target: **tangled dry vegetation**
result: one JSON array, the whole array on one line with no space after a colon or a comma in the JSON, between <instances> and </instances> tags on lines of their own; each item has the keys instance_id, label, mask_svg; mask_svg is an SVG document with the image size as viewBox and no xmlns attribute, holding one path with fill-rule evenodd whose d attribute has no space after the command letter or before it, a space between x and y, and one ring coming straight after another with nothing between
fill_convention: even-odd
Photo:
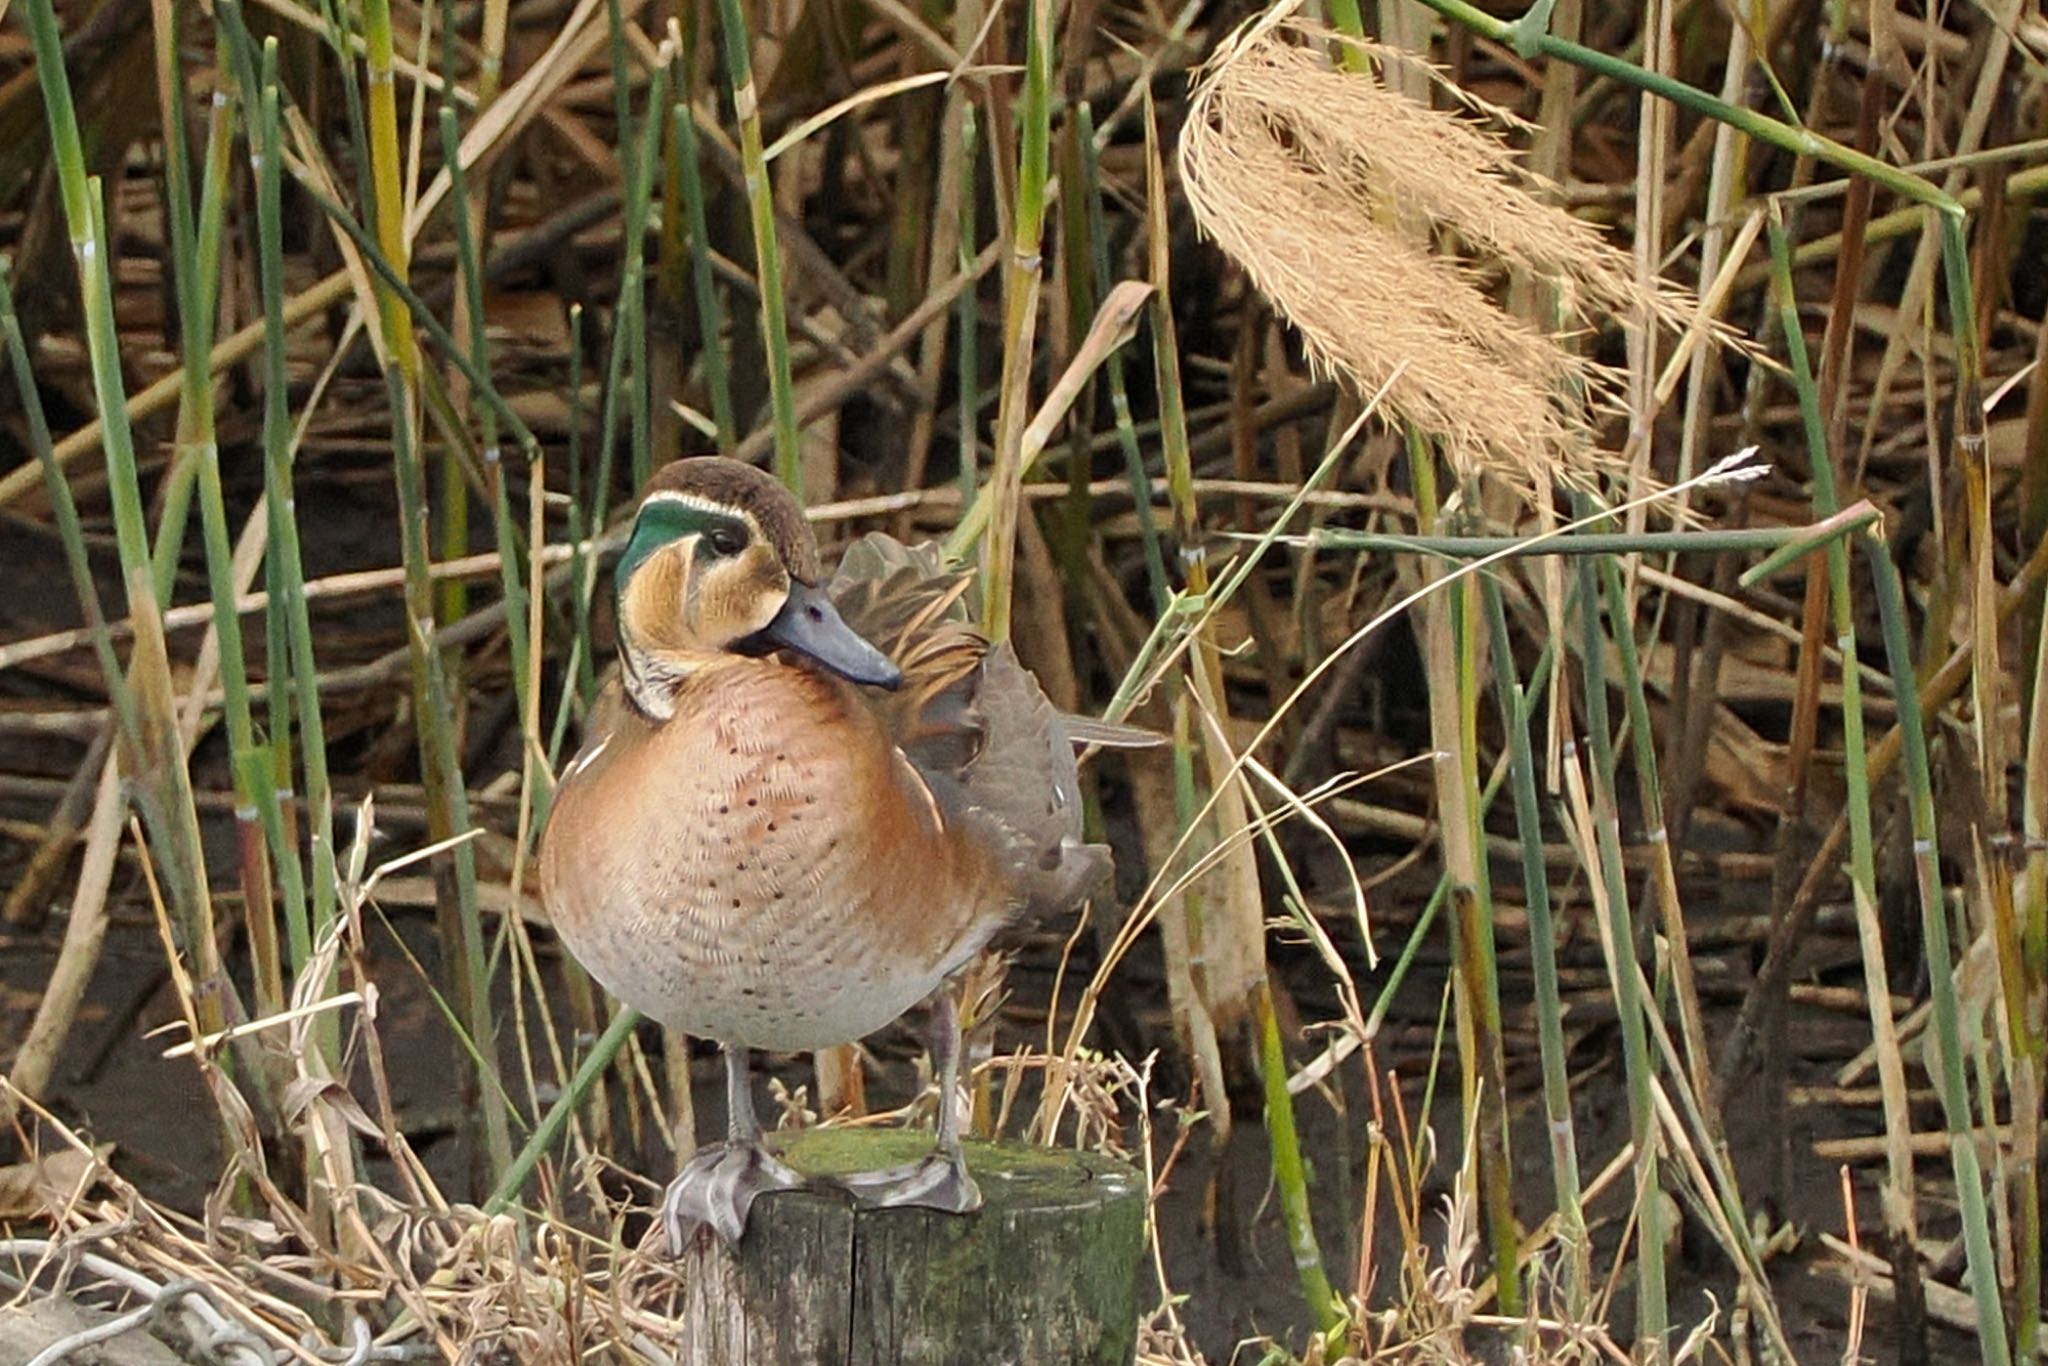
<instances>
[{"instance_id":1,"label":"tangled dry vegetation","mask_svg":"<svg viewBox=\"0 0 2048 1366\"><path fill-rule=\"evenodd\" d=\"M144 1329L198 1361L670 1361L688 1340L688 1295L647 1210L693 1132L708 1058L617 1011L554 945L530 878L533 840L610 648L608 560L633 489L671 455L719 450L774 464L832 546L882 527L979 563L983 610L1067 709L1149 724L1173 744L1092 768L1091 818L1118 852L1118 893L962 982L980 1129L1129 1159L1153 1190L1143 1361L2028 1359L2041 1349L2039 1140L2048 946L2048 412L2042 76L2048 29L2022 5L1541 6L1516 20L1447 0L1281 6L507 1L0 0L1 546L13 590L0 601L0 1276L16 1319L71 1299L38 1362ZM775 1070L784 1125L927 1116L934 1099L897 1032Z\"/></svg>"}]
</instances>

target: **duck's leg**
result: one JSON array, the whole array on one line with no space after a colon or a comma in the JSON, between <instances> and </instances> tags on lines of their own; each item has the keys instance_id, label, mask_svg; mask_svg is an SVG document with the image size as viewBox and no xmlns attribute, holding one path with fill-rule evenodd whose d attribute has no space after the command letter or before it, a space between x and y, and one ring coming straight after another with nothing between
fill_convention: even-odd
<instances>
[{"instance_id":1,"label":"duck's leg","mask_svg":"<svg viewBox=\"0 0 2048 1366\"><path fill-rule=\"evenodd\" d=\"M962 1149L956 1104L961 1050L961 1029L952 993L943 986L931 998L928 1046L939 1089L936 1149L922 1160L902 1167L839 1178L863 1205L878 1207L916 1206L960 1214L979 1209L983 1199L967 1168Z\"/></svg>"},{"instance_id":2,"label":"duck's leg","mask_svg":"<svg viewBox=\"0 0 2048 1366\"><path fill-rule=\"evenodd\" d=\"M804 1178L774 1157L764 1145L753 1106L748 1050L740 1045L722 1045L726 1062L728 1099L728 1140L705 1146L690 1158L667 1190L661 1212L671 1256L680 1256L698 1225L708 1223L727 1245L736 1244L742 1236L752 1202L762 1192L799 1188Z\"/></svg>"}]
</instances>

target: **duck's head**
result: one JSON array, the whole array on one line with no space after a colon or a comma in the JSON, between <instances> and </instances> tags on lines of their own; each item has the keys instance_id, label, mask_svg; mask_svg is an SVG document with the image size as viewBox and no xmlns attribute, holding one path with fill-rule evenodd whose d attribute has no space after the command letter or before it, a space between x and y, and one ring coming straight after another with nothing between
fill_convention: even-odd
<instances>
[{"instance_id":1,"label":"duck's head","mask_svg":"<svg viewBox=\"0 0 2048 1366\"><path fill-rule=\"evenodd\" d=\"M662 720L672 713L674 689L694 671L729 655L759 656L778 650L791 650L856 683L895 687L902 679L895 663L849 627L824 591L816 540L795 498L780 482L751 466L716 456L677 460L656 473L640 503L630 537L615 571L620 650L626 687L641 711Z\"/></svg>"}]
</instances>

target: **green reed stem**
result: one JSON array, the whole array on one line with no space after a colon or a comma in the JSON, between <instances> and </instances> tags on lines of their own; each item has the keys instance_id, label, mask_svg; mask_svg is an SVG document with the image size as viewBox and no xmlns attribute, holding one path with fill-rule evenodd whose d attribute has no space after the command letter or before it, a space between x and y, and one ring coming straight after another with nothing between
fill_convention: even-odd
<instances>
[{"instance_id":1,"label":"green reed stem","mask_svg":"<svg viewBox=\"0 0 2048 1366\"><path fill-rule=\"evenodd\" d=\"M334 807L312 626L304 592L304 575L293 488L293 453L287 366L288 344L284 314L285 269L283 251L281 107L276 85L263 87L256 133L260 140L256 169L259 269L264 321L264 401L262 435L270 559L277 565L281 596L270 605L284 620L290 650L289 670L299 735L312 867L310 942L325 933L334 920L339 880L333 825ZM307 957L298 956L293 968L303 968Z\"/></svg>"},{"instance_id":2,"label":"green reed stem","mask_svg":"<svg viewBox=\"0 0 2048 1366\"><path fill-rule=\"evenodd\" d=\"M558 1141L574 1114L602 1077L605 1071L643 1017L634 1009L621 1005L604 1032L581 1061L572 1079L530 1134L515 1159L508 1164L482 1207L488 1216L509 1208L548 1150Z\"/></svg>"},{"instance_id":3,"label":"green reed stem","mask_svg":"<svg viewBox=\"0 0 2048 1366\"><path fill-rule=\"evenodd\" d=\"M1333 26L1337 32L1352 39L1363 40L1367 38L1361 7L1357 0L1330 0L1330 14ZM1365 53L1355 43L1338 43L1336 57L1340 66L1353 73L1364 74L1370 71L1371 64Z\"/></svg>"},{"instance_id":4,"label":"green reed stem","mask_svg":"<svg viewBox=\"0 0 2048 1366\"><path fill-rule=\"evenodd\" d=\"M1889 665L1892 672L1913 832L1913 850L1923 938L1931 991L1931 1013L1940 1064L1936 1081L1949 1137L1972 1296L1975 1305L1980 1356L1987 1366L2009 1366L2011 1359L1981 1172L1972 1132L1961 1041L1960 1009L1953 977L1955 968L1939 866L1937 824L1918 679L1911 653L1903 589L1884 537L1873 533L1866 536L1865 549L1870 561Z\"/></svg>"},{"instance_id":5,"label":"green reed stem","mask_svg":"<svg viewBox=\"0 0 2048 1366\"><path fill-rule=\"evenodd\" d=\"M649 406L651 399L645 319L645 243L653 164L658 158L661 140L666 67L652 71L646 118L633 119L623 10L620 0L607 0L608 41L618 145L625 170L623 217L626 226L624 270L614 324L614 349L623 352L622 371L631 376L628 422L631 478L635 489L643 487L651 473Z\"/></svg>"},{"instance_id":6,"label":"green reed stem","mask_svg":"<svg viewBox=\"0 0 2048 1366\"><path fill-rule=\"evenodd\" d=\"M527 625L527 591L522 576L522 557L516 552L522 538L513 518L495 410L488 401L472 394L485 466L493 492L495 536L499 551L500 586L505 606L505 626L519 716L527 715L530 649ZM438 112L445 165L450 177L450 201L457 242L460 283L464 291L469 329L467 352L472 368L488 374L491 364L483 294L483 271L470 213L467 174L460 157L460 135L455 108L445 103Z\"/></svg>"},{"instance_id":7,"label":"green reed stem","mask_svg":"<svg viewBox=\"0 0 2048 1366\"><path fill-rule=\"evenodd\" d=\"M234 988L222 972L196 811L179 731L167 662L161 656L160 610L121 366L111 270L111 242L105 228L100 183L88 175L52 0L22 0L21 11L31 39L67 229L78 273L95 400L100 412L110 500L131 620L155 641L149 651L134 654L136 694L135 727L124 734L124 766L151 837L151 850L162 872L201 994L197 1003L202 1030L221 1029Z\"/></svg>"},{"instance_id":8,"label":"green reed stem","mask_svg":"<svg viewBox=\"0 0 2048 1366\"><path fill-rule=\"evenodd\" d=\"M1839 522L1832 511L1827 519L1805 526L1722 528L1687 531L1627 533L1576 533L1533 542L1518 536L1420 536L1319 527L1302 541L1315 549L1386 553L1423 553L1455 561L1488 557L1607 556L1622 554L1725 553L1787 552L1794 558L1810 553L1821 545L1877 523L1881 515L1874 507L1861 503ZM1765 564L1775 567L1775 556Z\"/></svg>"},{"instance_id":9,"label":"green reed stem","mask_svg":"<svg viewBox=\"0 0 2048 1366\"><path fill-rule=\"evenodd\" d=\"M459 764L439 651L433 647L433 585L429 574L424 466L414 444L403 373L394 362L385 372L391 407L394 464L399 495L408 629L422 776L429 801L429 832L435 840L446 840L470 828L467 794ZM438 900L453 913L454 924L442 926L461 1019L473 1047L479 1078L478 1104L483 1116L487 1171L492 1180L510 1163L511 1153L503 1086L499 1080L489 980L477 894L473 843L465 840L450 850L440 876L453 878Z\"/></svg>"},{"instance_id":10,"label":"green reed stem","mask_svg":"<svg viewBox=\"0 0 2048 1366\"><path fill-rule=\"evenodd\" d=\"M988 481L991 514L982 550L984 604L981 628L995 641L1009 637L1015 544L1025 474L1023 440L1031 409L1030 381L1033 368L1039 295L1044 273L1043 245L1049 162L1054 7L1051 0L1028 0L1026 7L1024 81L1017 112L1018 168L1003 286L1004 320L1002 367L996 424L994 463Z\"/></svg>"},{"instance_id":11,"label":"green reed stem","mask_svg":"<svg viewBox=\"0 0 2048 1366\"><path fill-rule=\"evenodd\" d=\"M629 431L631 465L636 489L643 487L652 473L651 417L654 389L649 372L647 333L647 285L646 246L653 199L653 188L660 164L663 112L668 109L668 69L662 66L651 73L647 115L638 128L632 145L634 174L629 180L623 217L630 235L626 256L627 272L621 291L630 291L631 307L625 318L632 380Z\"/></svg>"},{"instance_id":12,"label":"green reed stem","mask_svg":"<svg viewBox=\"0 0 2048 1366\"><path fill-rule=\"evenodd\" d=\"M2018 1358L2033 1359L2040 1336L2042 1265L2039 1165L2033 1151L2039 1147L2042 1042L2035 1023L2043 976L2027 967L2014 892L2014 861L1994 847L1982 859L2006 1005L2010 1045L2004 1059L2016 1113L2015 1124L2025 1150L2016 1167L2019 1190L2013 1200L2018 1227L2014 1295ZM1971 503L1972 577L1980 641L1995 641L1995 632L1984 624L1997 618L1987 491L1990 478L1978 319L1964 216L1960 209L1942 216L1942 256L1956 360L1953 409L1953 465L1963 472ZM1974 726L1981 728L2001 726L1995 644L1988 655L1982 649L1971 677L1975 691ZM1992 822L2006 825L2005 764L1994 746L1983 767Z\"/></svg>"},{"instance_id":13,"label":"green reed stem","mask_svg":"<svg viewBox=\"0 0 2048 1366\"><path fill-rule=\"evenodd\" d=\"M621 279L613 317L599 431L597 474L590 494L589 527L593 532L605 526L615 467L616 435L622 409L631 406L631 432L643 432L648 389L645 363L644 332L639 320L645 306L645 241L652 179L659 149L648 141L634 145L625 159L626 184L622 208L624 251ZM666 69L658 68L650 76L650 110L666 108ZM580 579L579 594L586 597L593 587L592 578ZM628 439L645 441L642 435Z\"/></svg>"},{"instance_id":14,"label":"green reed stem","mask_svg":"<svg viewBox=\"0 0 2048 1366\"><path fill-rule=\"evenodd\" d=\"M1706 1136L1717 1150L1726 1150L1718 1113L1713 1107L1712 1065L1693 970L1665 813L1665 803L1657 759L1657 744L1634 629L1626 625L1636 619L1616 557L1603 557L1597 561L1622 674L1622 687L1645 844L1649 845L1652 868L1651 882L1664 930L1692 1088L1707 1117ZM1734 1224L1741 1228L1741 1202L1736 1200Z\"/></svg>"},{"instance_id":15,"label":"green reed stem","mask_svg":"<svg viewBox=\"0 0 2048 1366\"><path fill-rule=\"evenodd\" d=\"M165 200L181 334L181 352L191 355L191 335L212 312L198 307L191 295L193 267L203 262L218 262L218 255L200 255L196 244L189 157L183 102L183 77L179 61L180 15L176 7L160 2L152 6L160 126L163 130ZM197 472L198 446L191 433L192 417L202 401L210 399L210 376L204 368L195 374L188 364L182 374L180 409L170 468L161 487L163 507L155 549L157 592L166 600L172 597ZM209 144L227 136L221 105L214 105ZM209 145L208 166L214 162Z\"/></svg>"},{"instance_id":16,"label":"green reed stem","mask_svg":"<svg viewBox=\"0 0 2048 1366\"><path fill-rule=\"evenodd\" d=\"M1519 1315L1524 1302L1519 1272L1519 1235L1513 1207L1502 1016L1495 945L1494 906L1479 803L1477 710L1479 640L1477 575L1452 585L1441 608L1453 661L1449 717L1432 705L1433 727L1447 752L1438 762L1452 766L1447 782L1439 781L1445 865L1453 881L1450 890L1454 952L1473 1031L1476 1142L1481 1209L1494 1262L1496 1291L1503 1315Z\"/></svg>"},{"instance_id":17,"label":"green reed stem","mask_svg":"<svg viewBox=\"0 0 2048 1366\"><path fill-rule=\"evenodd\" d=\"M955 304L957 339L956 369L958 425L958 479L963 507L971 506L979 483L978 433L980 409L979 290L964 288ZM969 101L962 100L961 115L958 268L963 273L970 270L978 249L977 147L978 136L975 106Z\"/></svg>"},{"instance_id":18,"label":"green reed stem","mask_svg":"<svg viewBox=\"0 0 2048 1366\"><path fill-rule=\"evenodd\" d=\"M1578 560L1583 698L1590 749L1591 793L1599 865L1608 911L1608 931L1616 966L1612 981L1622 1033L1632 1139L1636 1150L1638 1335L1657 1360L1667 1359L1668 1306L1664 1259L1664 1221L1658 1172L1659 1133L1652 1092L1654 1064L1649 1047L1638 974L1627 967L1636 962L1636 941L1621 851L1617 797L1617 770L1608 707L1604 641L1600 624L1601 598L1594 562ZM1629 630L1627 622L1617 622L1616 632Z\"/></svg>"},{"instance_id":19,"label":"green reed stem","mask_svg":"<svg viewBox=\"0 0 2048 1366\"><path fill-rule=\"evenodd\" d=\"M472 200L459 149L459 134L450 139L457 122L451 90L458 75L454 46L454 23L443 24L442 76L447 83L437 115L444 148L443 165L450 177L449 214L458 235L458 284L462 305L456 316L469 324L464 342L478 369L489 370L482 306L481 273L474 265L479 254L475 242L489 207L483 195ZM442 558L452 560L470 554L470 497L464 465L465 453L451 440L439 451L441 544ZM494 495L499 492L500 458L490 407L472 398L479 448ZM467 581L451 577L438 585L437 621L450 624L467 615L470 593ZM494 528L501 570L515 575L518 558L513 542L502 535L507 519L494 496ZM463 658L460 649L449 649L444 656L451 692L461 695ZM522 614L507 612L508 632L523 631ZM467 433L459 418L448 425ZM420 58L425 58L424 18ZM524 680L524 670L515 669L515 680Z\"/></svg>"},{"instance_id":20,"label":"green reed stem","mask_svg":"<svg viewBox=\"0 0 2048 1366\"><path fill-rule=\"evenodd\" d=\"M1315 1327L1319 1332L1332 1333L1342 1321L1339 1304L1328 1280L1313 1226L1308 1177L1296 1128L1293 1099L1286 1088L1289 1072L1269 989L1263 987L1254 993L1254 1026L1258 1033L1266 1120L1272 1154L1272 1169L1293 1262Z\"/></svg>"},{"instance_id":21,"label":"green reed stem","mask_svg":"<svg viewBox=\"0 0 2048 1366\"><path fill-rule=\"evenodd\" d=\"M378 246L384 261L390 266L398 284L405 284L409 275L409 247L405 236L403 180L395 88L395 59L390 0L363 0L362 16L367 52L366 64L368 148ZM392 281L384 280L378 290L380 319L388 356L399 368L409 392L417 381L417 357L412 334L412 314L392 288Z\"/></svg>"},{"instance_id":22,"label":"green reed stem","mask_svg":"<svg viewBox=\"0 0 2048 1366\"><path fill-rule=\"evenodd\" d=\"M358 205L370 205L376 197L369 156L370 138L364 100L356 69L357 61L348 14L339 0L320 0L325 35L341 78L342 104L349 127L348 149L351 167L356 185Z\"/></svg>"},{"instance_id":23,"label":"green reed stem","mask_svg":"<svg viewBox=\"0 0 2048 1366\"><path fill-rule=\"evenodd\" d=\"M2022 904L2027 910L2019 929L2022 970L2031 984L2048 979L2048 631L2040 631L2037 617L2035 657L2027 663L2031 671L2022 784L2021 832L2025 847ZM2039 1303L2041 1220L2038 1195L2039 1179L2038 1163L2028 1170L2020 1203L2023 1245L2032 1255L2032 1264L2021 1263L2016 1302L2023 1310L2017 1336L2022 1353L2031 1354L2040 1335L2039 1314L2031 1308ZM2027 1031L2027 1065L2033 1069L2035 1095L2040 1095L2043 1045L2037 1032ZM2022 1128L2022 1151L2033 1149ZM2023 1096L2015 1100L2015 1112L2025 1109ZM2038 1103L2028 1122L2039 1123Z\"/></svg>"},{"instance_id":24,"label":"green reed stem","mask_svg":"<svg viewBox=\"0 0 2048 1366\"><path fill-rule=\"evenodd\" d=\"M695 122L692 112L693 92L684 92L685 98L671 109L671 130L678 170L677 180L688 234L689 263L705 380L710 396L718 449L729 455L739 440L725 350L725 315L715 279L707 222L706 201Z\"/></svg>"},{"instance_id":25,"label":"green reed stem","mask_svg":"<svg viewBox=\"0 0 2048 1366\"><path fill-rule=\"evenodd\" d=\"M1441 873L1393 967L1388 971L1366 1020L1366 1033L1369 1038L1377 1035L1413 962L1428 937L1428 930L1449 894L1452 879ZM1534 717L1556 671L1557 650L1555 641L1546 641L1532 670L1525 698L1528 714ZM1508 766L1497 766L1482 789L1478 804L1482 827L1509 776ZM1568 590L1567 611L1578 601L1576 584ZM1536 854L1541 858L1541 842L1539 837Z\"/></svg>"},{"instance_id":26,"label":"green reed stem","mask_svg":"<svg viewBox=\"0 0 2048 1366\"><path fill-rule=\"evenodd\" d=\"M142 731L136 701L114 649L91 568L90 555L69 483L57 461L40 395L35 385L25 341L15 309L9 259L0 254L0 342L5 349L26 423L30 449L42 467L46 488L82 618L91 632L91 640L122 734L136 735Z\"/></svg>"},{"instance_id":27,"label":"green reed stem","mask_svg":"<svg viewBox=\"0 0 2048 1366\"><path fill-rule=\"evenodd\" d=\"M581 586L590 583L595 572L585 547L589 531L584 521L582 430L584 415L582 392L584 368L584 315L581 305L572 305L569 316L569 462L568 535L573 548L573 580L579 587L573 595L575 637L572 643L574 688L564 687L549 748L550 767L558 770L572 703L580 699L586 705L595 698L597 686L590 627L591 594Z\"/></svg>"},{"instance_id":28,"label":"green reed stem","mask_svg":"<svg viewBox=\"0 0 2048 1366\"><path fill-rule=\"evenodd\" d=\"M803 477L779 243L776 230L774 201L764 154L758 97L751 63L750 36L740 0L718 0L724 54L740 135L743 182L750 213L756 256L762 325L768 354L775 449L775 474L802 500Z\"/></svg>"},{"instance_id":29,"label":"green reed stem","mask_svg":"<svg viewBox=\"0 0 2048 1366\"><path fill-rule=\"evenodd\" d=\"M1556 953L1557 936L1548 889L1536 763L1529 728L1533 705L1516 671L1498 580L1488 574L1481 579L1492 648L1495 688L1510 755L1510 770L1527 910L1547 1126L1559 1236L1565 1250L1565 1312L1570 1321L1581 1321L1587 1307L1590 1282L1590 1254L1581 1200L1581 1180L1576 1150ZM1491 793L1479 803L1482 814L1490 804Z\"/></svg>"},{"instance_id":30,"label":"green reed stem","mask_svg":"<svg viewBox=\"0 0 2048 1366\"><path fill-rule=\"evenodd\" d=\"M1962 211L1958 201L1923 178L1809 130L1788 124L1609 54L1543 33L1530 42L1513 21L1499 19L1462 0L1420 0L1427 8L1497 43L1532 48L1528 55L1540 55L1565 61L1630 87L1668 99L1680 107L1725 124L1792 155L1810 157L1849 173L1861 175L1908 199L1950 214Z\"/></svg>"},{"instance_id":31,"label":"green reed stem","mask_svg":"<svg viewBox=\"0 0 2048 1366\"><path fill-rule=\"evenodd\" d=\"M1881 1206L1890 1243L1886 1253L1900 1282L1918 1275L1918 1242L1910 1102L1890 1004L1890 977L1879 919L1868 754L1848 545L1832 540L1826 548L1832 626L1842 661L1842 748L1850 843L1850 873L1865 982L1885 1113L1887 1186ZM1834 516L1839 504L1833 454L1828 448L1825 422L1797 309L1788 240L1782 216L1773 202L1768 222L1776 310L1800 410L1812 476L1811 497L1816 517Z\"/></svg>"},{"instance_id":32,"label":"green reed stem","mask_svg":"<svg viewBox=\"0 0 2048 1366\"><path fill-rule=\"evenodd\" d=\"M256 979L259 1007L273 1011L283 1006L276 989L271 873L272 858L279 870L287 925L304 922L305 889L296 851L286 843L272 754L256 737L235 577L233 540L224 503L210 369L231 132L231 104L218 100L212 109L207 166L200 218L179 232L176 221L190 211L190 203L172 204L175 284L180 302L183 367L176 442L196 469L205 554L236 799L235 815L247 915L262 968ZM181 122L182 79L175 70L161 74L178 84L163 100L173 118ZM166 147L168 162L182 160L182 147ZM174 178L183 183L188 174L181 170Z\"/></svg>"},{"instance_id":33,"label":"green reed stem","mask_svg":"<svg viewBox=\"0 0 2048 1366\"><path fill-rule=\"evenodd\" d=\"M1107 382L1117 437L1133 493L1135 510L1155 612L1163 610L1172 593L1172 582L1166 570L1162 541L1154 509L1151 483L1132 417L1127 388L1125 362L1120 349L1107 356L1106 367ZM1092 254L1090 263L1098 296L1106 296L1111 286L1110 244L1103 199L1092 109L1085 101L1073 111L1079 122L1084 174L1085 201Z\"/></svg>"},{"instance_id":34,"label":"green reed stem","mask_svg":"<svg viewBox=\"0 0 2048 1366\"><path fill-rule=\"evenodd\" d=\"M113 327L111 284L105 244L94 232L95 187L86 175L86 164L51 0L23 0L22 13L35 53L34 67L46 111L64 213L81 280L96 401L104 412L106 454L110 465L109 491L119 555L125 575L151 563L146 521L136 471L132 433L128 423L118 351L102 355L102 344L119 339Z\"/></svg>"},{"instance_id":35,"label":"green reed stem","mask_svg":"<svg viewBox=\"0 0 2048 1366\"><path fill-rule=\"evenodd\" d=\"M472 361L467 348L438 318L393 265L384 259L378 243L347 210L322 193L309 179L296 180L301 192L353 241L374 277L404 306L471 386L473 395L490 406L497 419L529 458L539 447L538 439L498 390L487 372Z\"/></svg>"}]
</instances>

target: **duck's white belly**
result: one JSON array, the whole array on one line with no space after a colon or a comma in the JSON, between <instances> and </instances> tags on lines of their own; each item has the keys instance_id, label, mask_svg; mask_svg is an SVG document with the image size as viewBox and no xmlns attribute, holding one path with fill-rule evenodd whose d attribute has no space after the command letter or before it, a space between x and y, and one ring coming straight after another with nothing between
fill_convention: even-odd
<instances>
[{"instance_id":1,"label":"duck's white belly","mask_svg":"<svg viewBox=\"0 0 2048 1366\"><path fill-rule=\"evenodd\" d=\"M599 913L606 923L631 926L629 935L582 935L563 927L563 939L580 962L614 996L671 1029L699 1037L775 1051L813 1050L856 1040L882 1028L929 996L953 965L918 962L856 943L845 912L815 902L794 904L769 927L722 923L715 906L673 903L651 909L628 895L613 895Z\"/></svg>"}]
</instances>

